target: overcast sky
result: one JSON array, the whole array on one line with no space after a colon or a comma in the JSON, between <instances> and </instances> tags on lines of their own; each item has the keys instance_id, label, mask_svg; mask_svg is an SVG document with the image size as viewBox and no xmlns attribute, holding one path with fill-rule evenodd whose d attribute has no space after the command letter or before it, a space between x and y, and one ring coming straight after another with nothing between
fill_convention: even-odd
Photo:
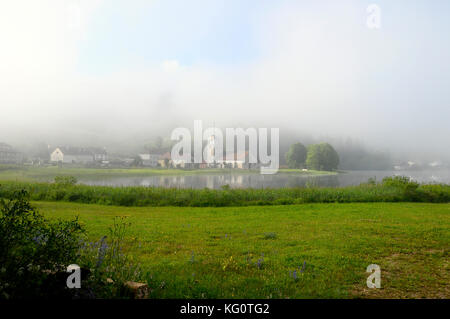
<instances>
[{"instance_id":1,"label":"overcast sky","mask_svg":"<svg viewBox=\"0 0 450 319\"><path fill-rule=\"evenodd\" d=\"M72 140L104 142L182 125L192 126L194 119L204 120L205 126L257 126L291 128L317 136L353 137L375 147L447 154L450 134L450 0L356 1L182 0L108 0L2 0L0 5L0 141L15 143L32 139L61 143ZM381 9L381 29L368 29L366 7L375 2Z\"/></svg>"}]
</instances>

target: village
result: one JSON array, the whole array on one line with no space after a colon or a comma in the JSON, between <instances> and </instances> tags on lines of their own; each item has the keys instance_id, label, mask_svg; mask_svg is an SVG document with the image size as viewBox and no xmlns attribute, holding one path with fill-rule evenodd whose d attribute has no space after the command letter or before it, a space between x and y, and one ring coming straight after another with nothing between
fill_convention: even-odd
<instances>
[{"instance_id":1,"label":"village","mask_svg":"<svg viewBox=\"0 0 450 319\"><path fill-rule=\"evenodd\" d=\"M214 155L212 150L202 163L195 163L192 159L188 160L182 159L172 159L170 149L163 152L141 152L137 154L109 154L106 148L96 147L54 146L47 146L48 152L40 152L40 154L27 154L6 143L0 143L0 164L18 164L34 166L64 166L102 168L100 167L115 168L140 167L155 168L201 169L214 168L247 169L252 169L260 167L259 163L249 163L248 158L248 151L234 153L234 159L212 159Z\"/></svg>"},{"instance_id":2,"label":"village","mask_svg":"<svg viewBox=\"0 0 450 319\"><path fill-rule=\"evenodd\" d=\"M224 169L235 169L242 170L257 169L262 166L261 162L253 163L249 160L249 151L235 152L233 156L227 156L223 159L214 157L214 145L210 145L206 155L201 163L196 163L193 156L187 159L180 158L174 159L171 156L171 151L170 147L166 147L154 149L149 149L143 146L141 152L132 153L128 152L109 152L106 147L85 147L66 145L47 146L40 149L38 152L24 151L5 142L0 142L0 164L11 164L29 166L55 166L74 167L97 168L131 168L131 167L171 169L209 169L213 168ZM440 160L435 160L427 162L412 160L399 160L391 164L393 165L389 168L385 168L395 171L413 171L441 169L449 165ZM287 167L283 161L284 154L280 154L280 167ZM207 144L213 144L210 140Z\"/></svg>"}]
</instances>

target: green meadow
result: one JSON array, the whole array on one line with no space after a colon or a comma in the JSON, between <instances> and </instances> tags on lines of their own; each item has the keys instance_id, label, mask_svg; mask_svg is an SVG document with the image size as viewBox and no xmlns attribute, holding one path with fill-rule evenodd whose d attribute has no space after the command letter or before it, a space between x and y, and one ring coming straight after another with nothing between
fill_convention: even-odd
<instances>
[{"instance_id":1,"label":"green meadow","mask_svg":"<svg viewBox=\"0 0 450 319\"><path fill-rule=\"evenodd\" d=\"M219 190L146 187L114 187L79 185L73 177L90 176L142 176L146 174L190 174L223 173L223 170L202 170L194 171L155 169L95 169L50 167L32 168L0 166L0 198L13 199L18 191L26 190L33 205L49 219L71 220L77 215L84 226L88 241L94 243L106 236L118 217L123 217L128 225L124 239L125 251L141 269L139 280L147 283L150 288L150 298L450 298L450 270L449 262L450 240L450 184L418 184L405 177L384 178L382 182L369 181L358 186L327 188L315 187L268 189L232 189L226 186ZM367 276L366 269L371 263L381 266L381 289L369 289L366 284ZM306 172L284 170L288 174L302 174Z\"/></svg>"},{"instance_id":2,"label":"green meadow","mask_svg":"<svg viewBox=\"0 0 450 319\"><path fill-rule=\"evenodd\" d=\"M32 203L47 217L53 219L70 219L77 215L86 228L89 239L95 241L106 235L116 216L124 216L129 224L126 237L127 249L144 270L143 281L147 282L151 290L149 298L450 298L450 277L449 260L450 238L450 204L410 203L327 203L275 206L223 207L124 207L62 202L50 202L41 201ZM381 268L381 289L368 289L366 285L366 267L370 264L378 264Z\"/></svg>"}]
</instances>

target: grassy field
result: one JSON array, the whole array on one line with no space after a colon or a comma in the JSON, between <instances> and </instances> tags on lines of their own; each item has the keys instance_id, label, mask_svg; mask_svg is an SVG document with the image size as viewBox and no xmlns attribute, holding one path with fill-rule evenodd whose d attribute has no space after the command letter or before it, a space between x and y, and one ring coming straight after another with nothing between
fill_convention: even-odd
<instances>
[{"instance_id":1,"label":"grassy field","mask_svg":"<svg viewBox=\"0 0 450 319\"><path fill-rule=\"evenodd\" d=\"M144 271L143 281L147 281L151 289L150 298L431 298L450 298L449 278L450 220L450 185L420 185L403 178L386 179L380 183L370 182L357 186L330 188L230 189L226 187L219 190L146 187L110 187L66 184L66 179L49 184L56 175L101 178L108 176L140 176L160 174L210 174L235 172L228 170L103 169L0 166L0 198L14 198L15 192L22 189L27 190L34 205L49 218L69 219L76 215L85 224L89 241L96 241L106 235L116 216L125 216L130 225L125 244ZM370 264L377 264L381 266L382 289L367 289L365 268ZM284 170L280 174L328 174L331 172L307 172ZM256 173L252 171L234 171L238 173Z\"/></svg>"},{"instance_id":2,"label":"grassy field","mask_svg":"<svg viewBox=\"0 0 450 319\"><path fill-rule=\"evenodd\" d=\"M67 219L77 215L85 225L91 240L96 240L105 235L115 216L126 216L130 224L127 240L137 242L130 249L147 273L146 277L151 290L150 298L389 298L450 298L450 279L449 258L450 236L450 204L395 203L306 204L300 205L278 206L206 208L180 207L123 207L40 201L32 203L48 217ZM374 263L381 266L382 289L367 289L365 267Z\"/></svg>"},{"instance_id":3,"label":"grassy field","mask_svg":"<svg viewBox=\"0 0 450 319\"><path fill-rule=\"evenodd\" d=\"M0 165L0 180L30 182L47 182L52 181L57 176L73 176L77 178L101 179L115 177L130 177L137 176L142 177L160 175L177 175L218 174L260 174L259 170L218 169L203 169L193 170L183 169L141 168L112 169L106 168L83 168L66 166L62 167L54 166L43 167L11 165ZM338 172L318 171L310 170L306 172L296 169L280 169L278 173L298 174L307 176L324 175L334 175Z\"/></svg>"}]
</instances>

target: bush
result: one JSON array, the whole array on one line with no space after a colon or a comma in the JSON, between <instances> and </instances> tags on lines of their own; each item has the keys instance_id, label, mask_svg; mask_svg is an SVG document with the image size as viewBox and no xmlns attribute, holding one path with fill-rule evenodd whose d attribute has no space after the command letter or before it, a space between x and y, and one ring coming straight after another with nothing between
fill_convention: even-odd
<instances>
[{"instance_id":1,"label":"bush","mask_svg":"<svg viewBox=\"0 0 450 319\"><path fill-rule=\"evenodd\" d=\"M28 203L28 192L20 191L14 194L15 199L10 201L0 200L1 213L0 218L0 263L1 267L0 276L0 298L32 297L51 294L52 292L46 291L49 274L65 271L67 266L77 260L80 240L83 230L77 219L70 221L58 221L51 224Z\"/></svg>"},{"instance_id":2,"label":"bush","mask_svg":"<svg viewBox=\"0 0 450 319\"><path fill-rule=\"evenodd\" d=\"M395 187L399 188L403 191L405 200L410 201L420 201L420 197L418 193L417 192L418 186L419 188L419 183L416 182L405 176L395 176L393 177L385 177L382 182L383 185L390 187Z\"/></svg>"},{"instance_id":3,"label":"bush","mask_svg":"<svg viewBox=\"0 0 450 319\"><path fill-rule=\"evenodd\" d=\"M56 176L54 179L55 184L59 186L65 187L74 185L78 182L77 181L76 177L72 176Z\"/></svg>"},{"instance_id":4,"label":"bush","mask_svg":"<svg viewBox=\"0 0 450 319\"><path fill-rule=\"evenodd\" d=\"M391 177L387 177L383 178L382 183L383 185L387 186L391 186L403 188L416 189L418 188L419 184L408 177L406 176L393 176Z\"/></svg>"},{"instance_id":5,"label":"bush","mask_svg":"<svg viewBox=\"0 0 450 319\"><path fill-rule=\"evenodd\" d=\"M122 288L125 281L138 279L140 275L138 268L133 265L133 260L129 257L124 249L124 237L127 224L120 220L116 220L110 230L109 239L105 236L97 243L86 243L84 236L84 230L77 218L73 220L51 222L47 220L29 204L27 191L21 190L10 195L12 200L0 199L0 299L35 298L92 298L127 297L127 291ZM67 289L66 282L68 275L65 268L71 264L78 264L82 270L82 289Z\"/></svg>"}]
</instances>

